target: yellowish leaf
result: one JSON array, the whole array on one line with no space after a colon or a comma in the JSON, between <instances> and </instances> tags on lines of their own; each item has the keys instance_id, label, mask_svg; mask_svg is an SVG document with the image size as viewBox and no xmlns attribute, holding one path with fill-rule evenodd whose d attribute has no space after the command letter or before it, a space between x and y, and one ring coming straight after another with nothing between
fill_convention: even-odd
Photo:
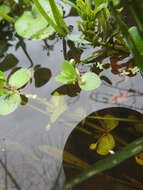
<instances>
[{"instance_id":1,"label":"yellowish leaf","mask_svg":"<svg viewBox=\"0 0 143 190\"><path fill-rule=\"evenodd\" d=\"M110 134L106 134L108 135L104 135L101 137L100 138L98 141L97 149L97 153L101 155L106 155L110 152L108 151L111 150L115 147L115 141L112 135Z\"/></svg>"}]
</instances>

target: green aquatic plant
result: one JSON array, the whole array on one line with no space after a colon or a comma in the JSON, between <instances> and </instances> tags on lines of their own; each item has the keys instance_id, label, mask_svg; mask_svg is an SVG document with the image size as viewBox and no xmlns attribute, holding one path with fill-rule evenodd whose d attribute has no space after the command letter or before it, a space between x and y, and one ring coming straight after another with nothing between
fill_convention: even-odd
<instances>
[{"instance_id":1,"label":"green aquatic plant","mask_svg":"<svg viewBox=\"0 0 143 190\"><path fill-rule=\"evenodd\" d=\"M130 0L132 1L128 1L130 10L131 10L132 16L133 16L135 20L137 25L136 26L128 27L124 21L121 15L121 12L119 8L121 8L120 1L110 1L110 5L112 13L114 17L114 18L118 24L123 35L125 39L127 44L130 51L133 55L135 60L135 64L140 68L140 71L143 67L143 32L143 23L141 15L140 10L137 10L137 3L138 2Z\"/></svg>"},{"instance_id":2,"label":"green aquatic plant","mask_svg":"<svg viewBox=\"0 0 143 190\"><path fill-rule=\"evenodd\" d=\"M111 115L106 115L102 118L103 120L103 122L101 122L102 126L101 126L104 130L103 134L102 135L97 141L96 143L91 144L89 148L92 150L96 150L96 152L100 155L105 155L109 154L109 153L115 146L115 141L113 135L111 133L112 130L118 126L119 122L118 120L111 120L109 119L108 121L108 118L113 118L113 116Z\"/></svg>"},{"instance_id":3,"label":"green aquatic plant","mask_svg":"<svg viewBox=\"0 0 143 190\"><path fill-rule=\"evenodd\" d=\"M101 81L99 77L99 76L92 72L87 72L81 75L79 71L75 66L74 60L70 60L72 61L64 61L62 65L62 71L56 78L56 80L62 82L66 84L75 84L77 82L81 89L88 91L93 90L97 88L101 85Z\"/></svg>"},{"instance_id":4,"label":"green aquatic plant","mask_svg":"<svg viewBox=\"0 0 143 190\"><path fill-rule=\"evenodd\" d=\"M143 151L143 137L133 141L133 142L129 144L125 147L120 150L113 155L111 155L101 160L96 162L90 169L84 170L84 172L66 184L64 188L61 190L69 190L73 188L75 186L81 183L98 174L104 171L112 168L126 160L139 153Z\"/></svg>"},{"instance_id":5,"label":"green aquatic plant","mask_svg":"<svg viewBox=\"0 0 143 190\"><path fill-rule=\"evenodd\" d=\"M18 89L22 87L30 80L31 76L31 74L29 70L25 68L22 68L11 74L12 75L8 78L7 79L2 71L0 71L0 115L7 115L11 113L16 110L16 109L19 105L21 102L21 98L20 93Z\"/></svg>"},{"instance_id":6,"label":"green aquatic plant","mask_svg":"<svg viewBox=\"0 0 143 190\"><path fill-rule=\"evenodd\" d=\"M53 34L56 31L59 35L64 36L68 33L69 33L69 30L63 19L63 11L60 5L59 5L53 0L33 0L33 1L26 2L32 6L31 11L29 10L24 11L21 16L15 17L17 18L8 15L10 11L10 9L8 5L2 4L0 7L0 19L4 19L10 22L14 23L15 29L17 33L21 36L25 38L32 39L43 39L47 38Z\"/></svg>"}]
</instances>

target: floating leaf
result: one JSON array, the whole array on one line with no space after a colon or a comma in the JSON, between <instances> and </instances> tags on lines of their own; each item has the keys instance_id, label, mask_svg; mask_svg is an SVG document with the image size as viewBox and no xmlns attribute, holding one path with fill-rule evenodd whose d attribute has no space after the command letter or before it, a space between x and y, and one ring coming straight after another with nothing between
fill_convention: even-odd
<instances>
[{"instance_id":1,"label":"floating leaf","mask_svg":"<svg viewBox=\"0 0 143 190\"><path fill-rule=\"evenodd\" d=\"M2 4L0 7L0 12L1 12L6 15L7 14L10 12L10 7L6 5ZM0 15L0 20L2 20L3 19Z\"/></svg>"},{"instance_id":2,"label":"floating leaf","mask_svg":"<svg viewBox=\"0 0 143 190\"><path fill-rule=\"evenodd\" d=\"M25 68L21 68L23 69L20 69L15 72L10 76L9 81L10 82L8 82L10 86L17 89L23 86L30 80L31 76L31 74L29 70Z\"/></svg>"},{"instance_id":3,"label":"floating leaf","mask_svg":"<svg viewBox=\"0 0 143 190\"><path fill-rule=\"evenodd\" d=\"M118 120L114 120L114 116L112 115L106 115L103 117L108 118L106 119L104 120L105 126L107 129L111 131L112 130L118 126L119 122ZM110 118L111 118L113 119L107 119Z\"/></svg>"},{"instance_id":4,"label":"floating leaf","mask_svg":"<svg viewBox=\"0 0 143 190\"><path fill-rule=\"evenodd\" d=\"M30 39L43 39L47 38L52 35L55 31L49 24L46 19L42 16L36 6L34 4L32 11L25 11L22 16L18 18L15 24L15 29L18 34L23 37ZM53 20L55 23L54 18L54 17L52 13L50 5L48 0L39 0L39 2L42 7L48 14ZM58 4L57 6L61 14L63 14L61 7Z\"/></svg>"},{"instance_id":5,"label":"floating leaf","mask_svg":"<svg viewBox=\"0 0 143 190\"><path fill-rule=\"evenodd\" d=\"M141 153L135 157L135 159L138 164L143 166L143 153Z\"/></svg>"},{"instance_id":6,"label":"floating leaf","mask_svg":"<svg viewBox=\"0 0 143 190\"><path fill-rule=\"evenodd\" d=\"M115 147L115 142L113 136L110 134L106 134L108 135L104 135L101 137L100 138L98 141L97 149L97 153L101 155L106 155L110 152L108 151L111 150Z\"/></svg>"},{"instance_id":7,"label":"floating leaf","mask_svg":"<svg viewBox=\"0 0 143 190\"><path fill-rule=\"evenodd\" d=\"M97 88L101 85L101 81L99 77L99 76L92 72L88 72L84 74L83 74L80 81L78 81L79 83L80 88L87 91L93 90Z\"/></svg>"},{"instance_id":8,"label":"floating leaf","mask_svg":"<svg viewBox=\"0 0 143 190\"><path fill-rule=\"evenodd\" d=\"M16 93L9 92L9 94L4 95L0 96L0 115L7 115L13 112L17 108L21 101L20 95Z\"/></svg>"}]
</instances>

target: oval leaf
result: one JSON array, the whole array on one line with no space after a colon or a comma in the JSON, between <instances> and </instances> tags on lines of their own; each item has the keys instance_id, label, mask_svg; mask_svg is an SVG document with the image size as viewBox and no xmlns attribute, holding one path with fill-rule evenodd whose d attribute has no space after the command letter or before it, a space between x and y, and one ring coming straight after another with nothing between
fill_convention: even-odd
<instances>
[{"instance_id":1,"label":"oval leaf","mask_svg":"<svg viewBox=\"0 0 143 190\"><path fill-rule=\"evenodd\" d=\"M28 69L24 68L23 68L21 69L20 69L15 72L10 76L9 81L10 82L8 82L10 86L17 89L23 86L29 81L31 77L31 73Z\"/></svg>"},{"instance_id":2,"label":"oval leaf","mask_svg":"<svg viewBox=\"0 0 143 190\"><path fill-rule=\"evenodd\" d=\"M30 39L43 39L47 38L52 35L55 31L53 27L51 27L47 21L41 14L35 5L34 5L31 12L29 11L25 11L22 16L18 18L15 24L15 29L18 34L23 37ZM47 12L49 17L55 22L49 2L49 0L39 0L39 2L44 10ZM63 14L63 12L61 7L57 4L57 6L61 14L62 16Z\"/></svg>"},{"instance_id":3,"label":"oval leaf","mask_svg":"<svg viewBox=\"0 0 143 190\"><path fill-rule=\"evenodd\" d=\"M80 81L78 81L80 88L87 91L93 90L97 88L101 85L101 81L99 77L99 76L92 72L88 72L84 74L83 74Z\"/></svg>"},{"instance_id":4,"label":"oval leaf","mask_svg":"<svg viewBox=\"0 0 143 190\"><path fill-rule=\"evenodd\" d=\"M21 101L20 95L15 93L11 93L13 94L8 94L0 96L0 115L7 115L13 112L17 108Z\"/></svg>"},{"instance_id":5,"label":"oval leaf","mask_svg":"<svg viewBox=\"0 0 143 190\"><path fill-rule=\"evenodd\" d=\"M108 135L104 135L98 140L97 153L101 155L106 155L110 152L108 151L111 150L115 147L115 142L113 136L110 134L106 134Z\"/></svg>"}]
</instances>

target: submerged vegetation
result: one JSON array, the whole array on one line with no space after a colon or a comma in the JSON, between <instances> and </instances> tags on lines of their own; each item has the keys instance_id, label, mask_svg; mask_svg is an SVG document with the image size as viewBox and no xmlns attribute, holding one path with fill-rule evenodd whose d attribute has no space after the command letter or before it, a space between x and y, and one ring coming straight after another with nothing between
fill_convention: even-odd
<instances>
[{"instance_id":1,"label":"submerged vegetation","mask_svg":"<svg viewBox=\"0 0 143 190\"><path fill-rule=\"evenodd\" d=\"M44 40L46 46L46 39L51 39L55 37L63 41L63 49L64 59L62 63L61 71L55 78L56 81L61 82L73 88L76 86L79 94L81 90L88 91L95 90L101 86L102 82L106 82L110 85L112 84L111 80L102 74L103 71L110 67L112 72L120 76L129 77L135 76L138 72L142 73L143 67L143 16L142 12L138 7L136 0L127 0L129 7L129 11L133 21L131 24L126 22L124 16L125 6L123 0L77 0L73 2L69 0L63 0L62 4L68 5L71 9L75 11L79 19L75 24L79 30L75 35L74 26L67 25L64 7L54 0L4 0L0 2L0 55L1 62L0 65L0 115L7 115L15 111L20 104L25 104L28 98L37 99L45 105L49 107L49 115L51 113L50 124L53 124L60 115L67 110L67 106L58 92L54 92L50 103L43 100L36 96L24 93L24 87L34 78L37 87L40 87L48 82L51 76L50 71L46 68L35 67L34 73L30 70L34 63L28 54L24 40ZM94 150L98 155L107 156L116 146L116 139L114 136L114 132L122 120L128 122L137 122L135 130L142 130L142 122L135 118L119 118L108 114L102 117L98 115L88 117L93 120L99 119L101 127L94 125L99 134L95 141L89 145L89 149ZM97 162L87 171L67 185L64 189L67 190L102 171L109 169L129 158L133 156L138 164L143 165L143 153L139 153L143 151L143 140L141 136L139 139L129 143L115 154ZM15 56L6 53L11 45L9 41L13 38L17 39L16 49L21 47L31 64L29 68L15 68L18 62ZM112 98L110 102L119 101L123 101L135 92L130 92L130 94L121 94ZM93 54L83 58L80 57L85 48L91 47L95 50ZM131 58L122 66L117 64L118 59L121 60L129 57ZM37 78L38 72L41 78L43 72L47 75L41 84ZM107 64L103 62L103 59L108 56L110 62ZM91 66L86 71L82 71L81 67L87 66ZM74 56L68 48L72 49L76 52ZM11 73L4 73L13 69ZM82 50L78 47L83 46ZM55 95L58 101L54 99ZM10 59L11 64L8 63Z\"/></svg>"}]
</instances>

